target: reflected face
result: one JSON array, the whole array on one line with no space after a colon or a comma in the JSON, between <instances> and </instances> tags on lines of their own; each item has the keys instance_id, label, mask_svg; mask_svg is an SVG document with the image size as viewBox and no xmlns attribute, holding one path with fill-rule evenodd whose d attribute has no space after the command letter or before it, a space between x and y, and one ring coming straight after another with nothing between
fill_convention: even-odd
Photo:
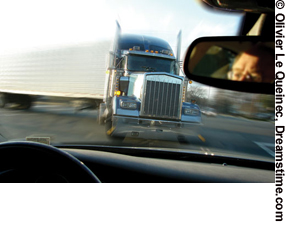
<instances>
[{"instance_id":1,"label":"reflected face","mask_svg":"<svg viewBox=\"0 0 285 225\"><path fill-rule=\"evenodd\" d=\"M260 82L264 82L271 83L274 79L274 56L268 51L264 49L257 46L252 48L249 50L241 54L236 60L231 71L229 73L229 79L237 81Z\"/></svg>"}]
</instances>

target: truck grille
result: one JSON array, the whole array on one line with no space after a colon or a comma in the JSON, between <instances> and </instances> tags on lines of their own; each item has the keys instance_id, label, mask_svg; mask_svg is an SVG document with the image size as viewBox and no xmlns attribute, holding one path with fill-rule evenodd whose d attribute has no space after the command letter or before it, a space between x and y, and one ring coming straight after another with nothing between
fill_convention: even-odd
<instances>
[{"instance_id":1,"label":"truck grille","mask_svg":"<svg viewBox=\"0 0 285 225\"><path fill-rule=\"evenodd\" d=\"M142 104L141 115L143 116L155 118L161 118L178 119L180 118L181 102L181 87L182 83L181 79L169 76L163 75L153 75L151 76L146 76L145 91L144 98Z\"/></svg>"}]
</instances>

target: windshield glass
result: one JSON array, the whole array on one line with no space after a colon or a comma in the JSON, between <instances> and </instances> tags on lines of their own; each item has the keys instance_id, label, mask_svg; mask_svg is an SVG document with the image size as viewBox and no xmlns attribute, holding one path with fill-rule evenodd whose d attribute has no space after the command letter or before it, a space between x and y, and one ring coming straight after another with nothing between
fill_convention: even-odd
<instances>
[{"instance_id":1,"label":"windshield glass","mask_svg":"<svg viewBox=\"0 0 285 225\"><path fill-rule=\"evenodd\" d=\"M52 145L96 145L150 148L155 149L165 149L176 152L192 152L214 156L218 155L274 161L274 96L227 91L200 84L194 81L190 82L184 75L181 68L185 53L191 42L202 36L236 36L242 24L243 14L211 11L192 0L167 1L163 0L155 1L151 0L139 1L127 0L121 1L107 0L105 1L66 1L41 3L36 1L27 1L19 2L16 9L11 1L0 2L0 13L1 28L0 43L0 141L17 140L36 140L26 138L47 138ZM113 62L123 57L115 54L121 49L116 49L116 34L134 34L128 37L131 41L131 47L141 46L140 50L144 52L154 46L163 51L166 42L171 46L175 59L180 46L180 55L178 59L179 70L174 72L174 61L157 57L128 55L126 72L123 68L116 70ZM181 29L181 41L176 37ZM120 25L120 31L117 27L116 20ZM167 71L168 75L158 73Z\"/></svg>"},{"instance_id":2,"label":"windshield glass","mask_svg":"<svg viewBox=\"0 0 285 225\"><path fill-rule=\"evenodd\" d=\"M165 59L157 57L153 58L154 57L147 57L143 56L129 55L127 59L127 69L131 71L136 71L155 72L161 72L174 73L174 65L175 61L167 59Z\"/></svg>"}]
</instances>

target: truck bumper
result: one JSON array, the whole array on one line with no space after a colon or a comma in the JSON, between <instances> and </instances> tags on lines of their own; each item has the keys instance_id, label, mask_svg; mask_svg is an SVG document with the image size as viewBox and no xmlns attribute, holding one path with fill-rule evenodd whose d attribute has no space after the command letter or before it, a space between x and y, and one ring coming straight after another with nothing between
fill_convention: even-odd
<instances>
[{"instance_id":1,"label":"truck bumper","mask_svg":"<svg viewBox=\"0 0 285 225\"><path fill-rule=\"evenodd\" d=\"M190 122L172 121L152 119L140 118L129 117L119 116L113 116L112 121L113 121L111 129L106 133L111 136L122 137L130 137L137 138L154 139L159 138L171 133L177 135L175 136L184 135L182 136L192 135L196 134L202 123L196 122Z\"/></svg>"}]
</instances>

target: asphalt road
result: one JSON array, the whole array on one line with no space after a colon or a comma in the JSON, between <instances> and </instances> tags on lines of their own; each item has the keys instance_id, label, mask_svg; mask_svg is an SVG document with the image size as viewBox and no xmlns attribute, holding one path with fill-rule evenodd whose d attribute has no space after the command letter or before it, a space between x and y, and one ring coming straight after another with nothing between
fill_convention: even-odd
<instances>
[{"instance_id":1,"label":"asphalt road","mask_svg":"<svg viewBox=\"0 0 285 225\"><path fill-rule=\"evenodd\" d=\"M97 117L97 110L89 110L77 111L72 107L66 104L37 102L30 110L18 110L6 108L0 108L0 141L11 140L23 140L27 137L50 137L53 143L83 143L111 145L120 145L148 147L171 148L181 151L196 151L213 155L219 153L230 154L240 153L257 155L274 160L274 123L265 121L250 120L245 118L220 115L213 117L202 116L203 123L196 132L191 131L183 137L178 138L174 135L165 133L159 135L153 139L144 139L143 137L139 139L129 138L129 137L119 140L110 139L106 134L104 125L98 125L96 121Z\"/></svg>"}]
</instances>

